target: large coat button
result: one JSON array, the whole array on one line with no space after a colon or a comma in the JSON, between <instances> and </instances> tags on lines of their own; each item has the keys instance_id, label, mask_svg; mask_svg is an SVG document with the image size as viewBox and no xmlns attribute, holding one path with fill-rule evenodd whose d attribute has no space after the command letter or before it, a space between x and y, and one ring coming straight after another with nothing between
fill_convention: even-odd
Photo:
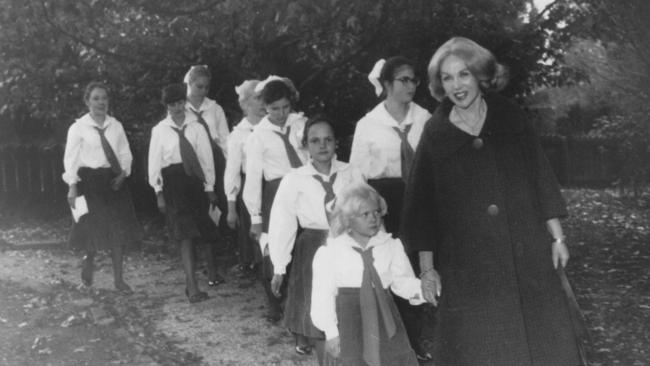
<instances>
[{"instance_id":1,"label":"large coat button","mask_svg":"<svg viewBox=\"0 0 650 366\"><path fill-rule=\"evenodd\" d=\"M494 216L498 215L499 211L498 205L492 204L490 205L489 205L487 209L487 213L491 216Z\"/></svg>"},{"instance_id":2,"label":"large coat button","mask_svg":"<svg viewBox=\"0 0 650 366\"><path fill-rule=\"evenodd\" d=\"M482 148L484 145L484 143L482 139L478 137L473 140L472 145L474 148L474 149L478 150Z\"/></svg>"}]
</instances>

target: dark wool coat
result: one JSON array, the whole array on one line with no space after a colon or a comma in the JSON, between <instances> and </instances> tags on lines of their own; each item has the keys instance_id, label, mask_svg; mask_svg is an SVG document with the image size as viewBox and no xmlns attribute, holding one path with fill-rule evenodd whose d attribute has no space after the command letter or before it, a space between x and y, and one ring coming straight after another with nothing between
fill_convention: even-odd
<instances>
[{"instance_id":1,"label":"dark wool coat","mask_svg":"<svg viewBox=\"0 0 650 366\"><path fill-rule=\"evenodd\" d=\"M448 99L443 102L425 127L406 188L401 237L411 251L433 251L435 266L442 279L442 292L437 313L435 359L438 366L576 366L580 363L566 299L551 259L551 244L553 240L545 225L546 219L566 216L566 208L555 177L533 130L518 107L500 95L486 95L487 115L483 129L478 138L465 133L450 122L448 116L453 105Z\"/></svg>"}]
</instances>

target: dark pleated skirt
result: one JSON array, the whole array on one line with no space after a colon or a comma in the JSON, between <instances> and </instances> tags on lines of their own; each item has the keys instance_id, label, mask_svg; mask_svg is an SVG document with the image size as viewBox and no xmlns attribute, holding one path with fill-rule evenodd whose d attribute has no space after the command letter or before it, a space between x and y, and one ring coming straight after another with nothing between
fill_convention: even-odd
<instances>
[{"instance_id":1,"label":"dark pleated skirt","mask_svg":"<svg viewBox=\"0 0 650 366\"><path fill-rule=\"evenodd\" d=\"M261 253L258 245L255 240L251 238L250 234L251 220L249 213L243 201L241 189L237 197L236 205L239 221L239 225L237 229L237 237L239 252L239 259L241 264L261 263ZM245 175L242 174L242 179L241 186L243 187L245 183Z\"/></svg>"},{"instance_id":2,"label":"dark pleated skirt","mask_svg":"<svg viewBox=\"0 0 650 366\"><path fill-rule=\"evenodd\" d=\"M379 194L383 197L386 202L388 210L387 214L383 217L386 231L396 237L399 235L400 218L402 209L402 205L405 186L404 182L402 178L382 178L378 179L369 179L367 183L377 190Z\"/></svg>"},{"instance_id":3,"label":"dark pleated skirt","mask_svg":"<svg viewBox=\"0 0 650 366\"><path fill-rule=\"evenodd\" d=\"M268 181L264 180L263 182L262 195L261 214L263 222L263 232L268 234L269 221L273 202L281 181L281 178Z\"/></svg>"},{"instance_id":4,"label":"dark pleated skirt","mask_svg":"<svg viewBox=\"0 0 650 366\"><path fill-rule=\"evenodd\" d=\"M174 240L179 241L187 239L192 239L200 237L210 241L215 240L217 227L208 215L209 207L209 202L204 191L203 183L197 178L186 174L182 164L173 164L162 169L163 185L163 195L166 206L166 214L168 226L171 235Z\"/></svg>"},{"instance_id":5,"label":"dark pleated skirt","mask_svg":"<svg viewBox=\"0 0 650 366\"><path fill-rule=\"evenodd\" d=\"M339 358L334 361L330 355L325 355L324 365L357 366L367 366L363 358L363 339L359 288L339 288L336 300L336 310L339 331L341 351ZM391 311L396 324L396 333L390 340L387 336L384 324L380 320L380 357L382 366L417 366L418 362L415 354L410 345L401 319L394 302L390 301ZM392 295L387 297L391 299Z\"/></svg>"},{"instance_id":6,"label":"dark pleated skirt","mask_svg":"<svg viewBox=\"0 0 650 366\"><path fill-rule=\"evenodd\" d=\"M126 249L133 249L138 246L141 236L141 228L136 217L131 195L126 180L122 185L120 189L116 191L112 190L110 184L115 175L110 168L102 168L94 169L83 167L78 170L78 175L81 180L77 185L79 194L85 197L89 212L80 218L79 222L74 224L70 233L69 244L72 249L93 251L98 250L105 250L120 246Z\"/></svg>"},{"instance_id":7,"label":"dark pleated skirt","mask_svg":"<svg viewBox=\"0 0 650 366\"><path fill-rule=\"evenodd\" d=\"M322 339L324 338L324 333L314 326L310 318L312 283L312 264L315 254L319 247L325 243L328 235L328 230L304 229L297 238L293 253L291 271L288 281L288 285L287 296L284 313L284 324L291 332L303 335L307 337Z\"/></svg>"}]
</instances>

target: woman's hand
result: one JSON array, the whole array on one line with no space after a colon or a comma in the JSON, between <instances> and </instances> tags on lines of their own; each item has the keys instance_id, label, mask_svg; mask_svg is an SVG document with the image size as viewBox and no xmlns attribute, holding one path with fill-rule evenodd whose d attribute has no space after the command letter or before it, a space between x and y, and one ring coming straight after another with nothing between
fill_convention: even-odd
<instances>
[{"instance_id":1,"label":"woman's hand","mask_svg":"<svg viewBox=\"0 0 650 366\"><path fill-rule=\"evenodd\" d=\"M563 240L555 240L552 245L552 260L554 268L558 269L558 264L562 264L562 267L566 267L570 256L569 251L566 245Z\"/></svg>"},{"instance_id":2,"label":"woman's hand","mask_svg":"<svg viewBox=\"0 0 650 366\"><path fill-rule=\"evenodd\" d=\"M274 295L279 298L281 295L280 291L282 286L283 280L284 275L278 274L274 274L274 275L271 281L271 289Z\"/></svg>"},{"instance_id":3,"label":"woman's hand","mask_svg":"<svg viewBox=\"0 0 650 366\"><path fill-rule=\"evenodd\" d=\"M77 189L77 185L72 183L69 187L69 191L67 195L67 199L69 206L73 209L75 209L75 202L76 198L78 195Z\"/></svg>"},{"instance_id":4,"label":"woman's hand","mask_svg":"<svg viewBox=\"0 0 650 366\"><path fill-rule=\"evenodd\" d=\"M439 274L432 268L422 272L421 277L421 286L423 295L425 300L437 307L437 299L441 294L441 280Z\"/></svg>"},{"instance_id":5,"label":"woman's hand","mask_svg":"<svg viewBox=\"0 0 650 366\"><path fill-rule=\"evenodd\" d=\"M250 230L250 236L255 240L259 242L261 236L262 230L262 224L260 223L258 224L252 224Z\"/></svg>"},{"instance_id":6,"label":"woman's hand","mask_svg":"<svg viewBox=\"0 0 650 366\"><path fill-rule=\"evenodd\" d=\"M158 192L156 196L157 200L157 206L160 212L164 214L166 211L166 206L164 198L162 192Z\"/></svg>"},{"instance_id":7,"label":"woman's hand","mask_svg":"<svg viewBox=\"0 0 650 366\"><path fill-rule=\"evenodd\" d=\"M335 358L338 358L340 354L340 337L336 337L331 339L327 339L325 343L325 352L329 353L331 355Z\"/></svg>"},{"instance_id":8,"label":"woman's hand","mask_svg":"<svg viewBox=\"0 0 650 366\"><path fill-rule=\"evenodd\" d=\"M115 191L119 190L127 176L125 171L123 170L122 170L119 175L118 175L114 178L111 181L111 189Z\"/></svg>"}]
</instances>

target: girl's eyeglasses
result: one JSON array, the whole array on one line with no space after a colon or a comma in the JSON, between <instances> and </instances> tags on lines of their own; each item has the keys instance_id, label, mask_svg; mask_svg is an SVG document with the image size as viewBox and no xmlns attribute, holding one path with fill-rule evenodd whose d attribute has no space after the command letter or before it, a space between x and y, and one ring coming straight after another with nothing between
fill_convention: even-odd
<instances>
[{"instance_id":1,"label":"girl's eyeglasses","mask_svg":"<svg viewBox=\"0 0 650 366\"><path fill-rule=\"evenodd\" d=\"M410 83L417 87L420 83L420 80L417 78L404 77L400 78L394 79L394 81L398 81L402 83L405 87L406 86Z\"/></svg>"}]
</instances>

